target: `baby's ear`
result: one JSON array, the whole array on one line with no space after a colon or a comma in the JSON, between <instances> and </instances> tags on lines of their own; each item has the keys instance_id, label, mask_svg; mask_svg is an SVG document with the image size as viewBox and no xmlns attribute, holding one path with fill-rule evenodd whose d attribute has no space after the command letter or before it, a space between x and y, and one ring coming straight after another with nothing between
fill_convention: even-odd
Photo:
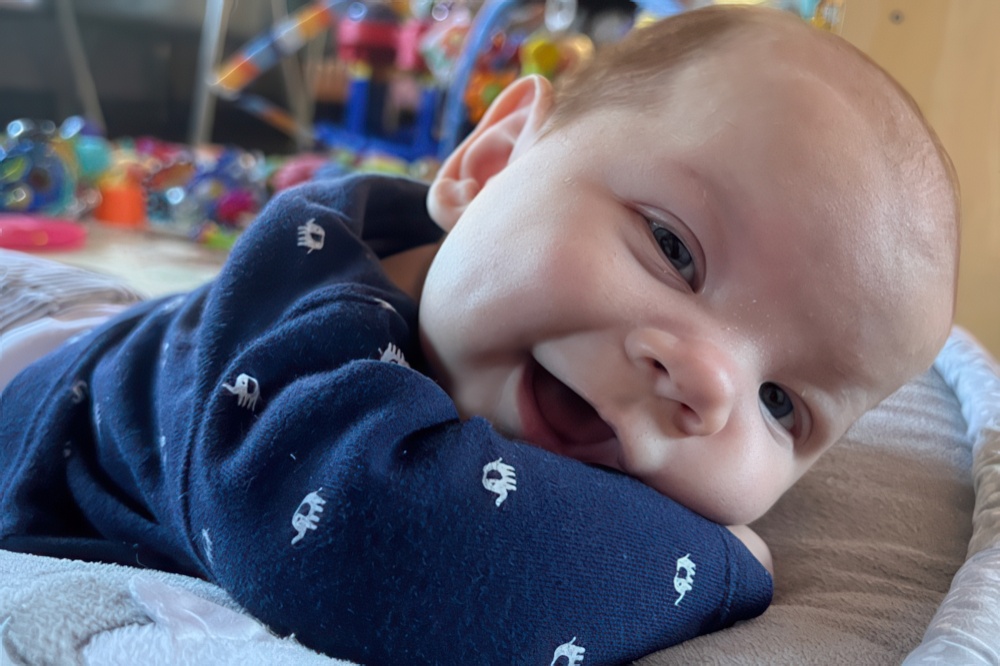
<instances>
[{"instance_id":1,"label":"baby's ear","mask_svg":"<svg viewBox=\"0 0 1000 666\"><path fill-rule=\"evenodd\" d=\"M549 80L533 75L518 80L503 90L489 108L483 118L470 135L445 160L432 184L427 197L428 211L437 224L447 231L453 227L465 209L489 179L503 169L535 137L547 118L552 106L553 90Z\"/></svg>"}]
</instances>

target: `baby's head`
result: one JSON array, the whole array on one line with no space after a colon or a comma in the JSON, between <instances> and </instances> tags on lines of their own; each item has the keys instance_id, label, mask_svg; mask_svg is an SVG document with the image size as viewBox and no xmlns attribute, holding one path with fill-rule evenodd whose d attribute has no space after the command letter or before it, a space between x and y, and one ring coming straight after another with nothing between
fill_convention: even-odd
<instances>
[{"instance_id":1,"label":"baby's head","mask_svg":"<svg viewBox=\"0 0 1000 666\"><path fill-rule=\"evenodd\" d=\"M432 366L464 416L483 415L504 432L561 454L621 470L712 519L731 525L761 516L859 416L930 364L949 331L953 310L957 255L957 195L949 161L910 98L883 71L846 43L783 13L711 7L641 30L557 94L541 78L522 79L506 90L473 133L445 163L427 198L432 217L449 231L427 275L420 306L421 335Z\"/></svg>"}]
</instances>

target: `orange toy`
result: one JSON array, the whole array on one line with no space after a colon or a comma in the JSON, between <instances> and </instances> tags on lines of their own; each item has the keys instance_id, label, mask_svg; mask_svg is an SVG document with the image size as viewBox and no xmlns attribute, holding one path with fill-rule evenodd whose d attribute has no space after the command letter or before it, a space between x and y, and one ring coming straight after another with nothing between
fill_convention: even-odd
<instances>
[{"instance_id":1,"label":"orange toy","mask_svg":"<svg viewBox=\"0 0 1000 666\"><path fill-rule=\"evenodd\" d=\"M99 189L101 196L101 202L93 212L93 216L99 221L113 225L137 228L145 226L146 218L146 207L145 194L140 184L133 182L129 179L122 180L101 185Z\"/></svg>"}]
</instances>

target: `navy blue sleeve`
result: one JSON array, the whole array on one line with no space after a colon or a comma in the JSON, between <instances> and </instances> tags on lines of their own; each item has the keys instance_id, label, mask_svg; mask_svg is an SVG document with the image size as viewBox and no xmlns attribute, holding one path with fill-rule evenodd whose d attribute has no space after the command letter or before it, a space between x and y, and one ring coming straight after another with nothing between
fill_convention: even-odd
<instances>
[{"instance_id":1,"label":"navy blue sleeve","mask_svg":"<svg viewBox=\"0 0 1000 666\"><path fill-rule=\"evenodd\" d=\"M620 663L763 612L771 597L771 578L729 530L707 521L627 476L590 467L502 437L480 418L462 423L450 398L428 377L405 366L408 354L416 352L412 318L378 274L357 279L373 262L332 262L355 279L317 287L269 326L257 327L261 312L243 316L234 298L251 269L282 271L285 279L272 289L287 289L330 272L330 253L353 243L351 225L313 200L280 202L265 221L268 237L237 258L244 269L230 288L216 293L205 312L227 311L224 333L204 321L197 335L212 339L202 343L195 442L186 453L184 497L188 536L209 574L260 620L318 650L363 663L553 663ZM323 243L299 243L292 261L277 261L274 247L305 228ZM162 418L176 409L164 401Z\"/></svg>"},{"instance_id":2,"label":"navy blue sleeve","mask_svg":"<svg viewBox=\"0 0 1000 666\"><path fill-rule=\"evenodd\" d=\"M620 663L761 613L771 598L770 576L730 533L631 479L501 438L481 419L460 423L448 398L424 376L392 363L360 360L334 372L311 375L282 385L261 379L257 416L233 398L220 394L203 432L247 430L237 446L209 436L198 448L188 491L192 534L213 577L260 620L314 648L363 663L549 663L560 650L586 655L587 664ZM239 367L254 364L248 355Z\"/></svg>"}]
</instances>

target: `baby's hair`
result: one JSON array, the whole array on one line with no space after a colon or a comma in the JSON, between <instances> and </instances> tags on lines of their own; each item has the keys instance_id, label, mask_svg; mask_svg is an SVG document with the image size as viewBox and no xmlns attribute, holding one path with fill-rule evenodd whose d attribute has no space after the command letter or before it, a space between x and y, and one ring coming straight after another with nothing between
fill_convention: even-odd
<instances>
[{"instance_id":1,"label":"baby's hair","mask_svg":"<svg viewBox=\"0 0 1000 666\"><path fill-rule=\"evenodd\" d=\"M707 51L722 37L753 20L755 12L747 12L731 7L709 7L686 12L633 31L620 42L603 48L597 56L574 72L562 78L556 89L555 104L546 129L550 131L563 126L595 109L610 107L642 108L662 101L663 86L674 71L700 53Z\"/></svg>"},{"instance_id":2,"label":"baby's hair","mask_svg":"<svg viewBox=\"0 0 1000 666\"><path fill-rule=\"evenodd\" d=\"M846 41L813 27L787 12L749 7L719 5L688 11L635 30L619 43L605 48L591 61L560 81L556 89L553 109L543 130L546 134L565 126L593 111L608 108L627 108L644 112L669 99L675 75L687 64L733 38L757 31L765 38L780 42L795 34L809 35L831 53L854 59L895 93L879 101L885 104L884 138L903 162L898 165L915 178L929 178L938 191L932 195L950 209L953 219L948 236L937 238L952 255L953 285L957 280L958 232L961 208L958 181L953 163L914 99L891 75L864 53ZM905 115L911 115L926 132L925 137L913 136L910 123L902 122Z\"/></svg>"}]
</instances>

